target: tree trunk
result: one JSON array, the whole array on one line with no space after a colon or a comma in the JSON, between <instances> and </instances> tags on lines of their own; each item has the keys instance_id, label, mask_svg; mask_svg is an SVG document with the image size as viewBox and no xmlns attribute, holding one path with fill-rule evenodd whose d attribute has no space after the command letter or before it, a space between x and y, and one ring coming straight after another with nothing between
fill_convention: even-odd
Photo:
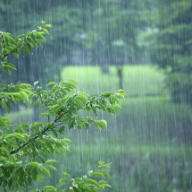
<instances>
[{"instance_id":1,"label":"tree trunk","mask_svg":"<svg viewBox=\"0 0 192 192\"><path fill-rule=\"evenodd\" d=\"M119 89L123 89L123 65L118 66L116 67L117 71L117 73L119 80Z\"/></svg>"}]
</instances>

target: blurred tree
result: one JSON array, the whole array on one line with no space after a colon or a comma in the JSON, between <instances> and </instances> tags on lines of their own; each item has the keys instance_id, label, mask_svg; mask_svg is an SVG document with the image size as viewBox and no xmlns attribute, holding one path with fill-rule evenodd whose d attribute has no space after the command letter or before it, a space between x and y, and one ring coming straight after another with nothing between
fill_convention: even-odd
<instances>
[{"instance_id":1,"label":"blurred tree","mask_svg":"<svg viewBox=\"0 0 192 192\"><path fill-rule=\"evenodd\" d=\"M53 1L49 0L46 4L42 1L34 0L33 2L21 0L16 1L10 0L8 4L6 0L3 0L0 7L2 15L1 23L3 27L3 30L9 31L17 35L22 30L26 31L35 26L36 23L42 18L53 24L54 28L51 30L47 45L45 45L43 50L36 51L38 52L30 56L21 57L19 61L18 72L12 76L11 81L24 80L29 83L39 80L41 84L49 80L48 78L60 79L60 71L61 65L72 64L76 63L81 64L87 63L90 64L100 64L102 67L102 71L108 72L110 64L117 66L117 74L119 77L119 87L122 88L123 70L123 65L138 62L142 58L137 44L137 39L138 31L142 29L143 23L142 12L146 9L147 1L142 1L140 0L136 2L133 0L128 1L124 0L102 0L98 1L88 0L63 0ZM38 59L42 58L42 62ZM24 63L28 63L27 67ZM38 67L40 63L42 67ZM43 55L44 57L39 56Z\"/></svg>"},{"instance_id":2,"label":"blurred tree","mask_svg":"<svg viewBox=\"0 0 192 192\"><path fill-rule=\"evenodd\" d=\"M165 0L158 0L156 6L158 13L158 21L157 30L155 34L156 36L153 46L151 48L151 56L153 63L157 63L160 68L164 69L167 75L167 84L171 91L172 100L175 102L182 103L192 104L192 61L191 63L192 58L191 54L192 50L192 37L191 33L192 29L192 17L191 13L192 9L192 3L189 1L185 1L175 0L171 1Z\"/></svg>"},{"instance_id":3,"label":"blurred tree","mask_svg":"<svg viewBox=\"0 0 192 192\"><path fill-rule=\"evenodd\" d=\"M92 13L92 22L89 23L88 32L85 38L82 40L85 46L91 50L92 54L92 62L100 64L103 72L109 72L109 65L114 65L117 69L117 74L119 78L119 87L123 89L123 82L122 84L123 74L123 64L130 64L138 62L139 58L137 55L138 54L137 37L140 21L139 17L141 12L143 11L142 6L145 6L145 2L139 1L136 3L135 1L115 0L103 0L95 3L94 11Z\"/></svg>"}]
</instances>

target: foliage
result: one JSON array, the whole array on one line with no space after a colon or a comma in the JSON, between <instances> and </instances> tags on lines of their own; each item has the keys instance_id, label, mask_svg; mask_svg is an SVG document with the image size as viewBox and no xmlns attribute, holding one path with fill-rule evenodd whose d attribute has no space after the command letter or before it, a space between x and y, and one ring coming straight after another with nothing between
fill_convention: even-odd
<instances>
[{"instance_id":1,"label":"foliage","mask_svg":"<svg viewBox=\"0 0 192 192\"><path fill-rule=\"evenodd\" d=\"M182 103L192 104L192 74L191 76L192 68L191 59L192 41L191 32L192 28L191 25L192 21L191 12L192 4L188 1L182 1L178 0L170 1L165 0L163 1L157 1L155 5L155 9L158 14L159 20L156 27L158 31L155 33L156 37L153 45L151 50L152 54L152 61L158 64L161 69L162 67L165 71L167 76L167 84L171 91L172 100L175 102Z\"/></svg>"},{"instance_id":2,"label":"foliage","mask_svg":"<svg viewBox=\"0 0 192 192\"><path fill-rule=\"evenodd\" d=\"M48 83L49 89L44 91L36 81L33 86L29 84L0 84L0 106L5 107L6 105L8 111L11 111L10 103L16 104L23 102L27 104L31 103L32 108L37 104L42 111L41 116L46 119L41 122L34 122L31 124L26 123L16 124L12 123L12 119L6 116L0 116L0 125L1 129L0 134L0 186L2 186L4 191L19 190L22 188L30 187L34 181L41 179L46 175L51 176L50 169L56 170L52 164L56 161L49 158L49 154L58 153L63 153L69 150L69 139L63 137L65 130L75 128L87 130L91 124L92 124L100 130L107 128L107 124L105 120L100 120L94 119L90 116L81 116L81 111L97 115L97 111L107 111L110 113L116 113L120 105L119 97L124 98L124 94L121 89L116 93L104 93L98 96L89 97L86 93L77 91L76 82L69 77L59 83L53 82ZM47 29L52 26L44 21L42 21L42 25L26 35L23 34L13 38L10 33L1 32L0 41L1 45L0 54L0 65L1 73L6 72L9 76L11 73L11 69L16 70L15 65L9 62L9 57L12 53L17 58L22 54L26 53L30 54L33 47L39 47L45 40L45 35L49 33ZM105 187L109 187L106 181L100 180L98 181L90 177L95 176L99 178L104 178L109 175L103 168L109 168L109 164L105 164L101 160L99 163L99 169L89 173L88 175L80 178L71 179L69 174L65 174L66 178L61 179L57 187L47 186L42 189L34 190L45 192L60 191L64 191L63 185L67 183L67 187L71 191L102 191Z\"/></svg>"},{"instance_id":3,"label":"foliage","mask_svg":"<svg viewBox=\"0 0 192 192\"><path fill-rule=\"evenodd\" d=\"M35 8L43 11L47 9L47 4L43 6L43 8L39 7L39 3L32 1L37 4L33 7L31 2L26 4L26 1L20 0L18 1L10 0L8 5L5 0L0 2L0 13L2 20L0 21L1 25L1 31L8 31L15 36L24 33L26 34L29 30L36 27L37 20L40 21L40 16L35 10ZM46 51L44 50L34 48L32 52L36 54L26 55L20 56L18 60L12 55L9 56L9 61L14 64L17 69L11 76L9 76L2 74L1 82L7 83L14 82L20 82L33 83L37 78L40 83L45 85L45 81L47 82L46 74L50 67L54 75L55 69L49 61L51 56L45 56ZM43 70L38 66L40 62ZM29 71L34 72L31 76ZM57 80L53 75L52 79Z\"/></svg>"}]
</instances>

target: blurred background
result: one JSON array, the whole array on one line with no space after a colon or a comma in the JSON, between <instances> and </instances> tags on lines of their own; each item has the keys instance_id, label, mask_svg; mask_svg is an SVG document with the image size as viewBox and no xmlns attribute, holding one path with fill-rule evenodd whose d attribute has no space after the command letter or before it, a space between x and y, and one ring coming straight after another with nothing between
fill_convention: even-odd
<instances>
[{"instance_id":1,"label":"blurred background","mask_svg":"<svg viewBox=\"0 0 192 192\"><path fill-rule=\"evenodd\" d=\"M117 115L110 115L101 112L98 118L106 119L108 123L108 131L101 132L92 128L88 130L75 130L66 131L66 136L72 140L71 151L65 156L56 156L58 172L54 172L52 178L48 178L43 182L53 185L57 183L62 172L66 171L75 177L86 173L97 165L97 161L102 160L108 163L112 162L109 181L112 186L108 191L117 192L192 192L192 105L192 1L188 0L51 0L43 1L35 0L0 0L0 30L9 32L16 36L34 29L44 20L54 25L42 48L34 49L32 54L21 56L18 60L11 58L12 62L16 64L18 70L9 76L1 76L0 81L4 83L13 82L33 83L37 80L44 88L49 81L57 81L72 75L78 83L78 90L86 92L91 96L106 92L114 92L122 88L126 94L126 98L122 102L122 108ZM13 106L13 112L9 115L17 122L31 122L38 119L37 113L23 105L17 107ZM6 113L1 108L1 114Z\"/></svg>"}]
</instances>

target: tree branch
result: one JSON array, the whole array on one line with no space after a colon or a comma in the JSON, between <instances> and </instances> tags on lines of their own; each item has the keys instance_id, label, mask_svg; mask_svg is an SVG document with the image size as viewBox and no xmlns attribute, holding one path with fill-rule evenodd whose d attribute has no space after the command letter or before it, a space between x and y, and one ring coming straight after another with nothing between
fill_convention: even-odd
<instances>
[{"instance_id":1,"label":"tree branch","mask_svg":"<svg viewBox=\"0 0 192 192\"><path fill-rule=\"evenodd\" d=\"M39 138L40 136L41 135L42 135L47 132L50 128L50 126L46 127L42 130L40 134L33 137L16 149L11 151L10 153L11 155L14 154L18 153L21 149L28 145L30 142L35 140ZM66 114L69 112L67 112L60 114L62 111L61 109L58 113L58 114L55 118L55 119L52 123L51 125L53 125L62 117Z\"/></svg>"}]
</instances>

